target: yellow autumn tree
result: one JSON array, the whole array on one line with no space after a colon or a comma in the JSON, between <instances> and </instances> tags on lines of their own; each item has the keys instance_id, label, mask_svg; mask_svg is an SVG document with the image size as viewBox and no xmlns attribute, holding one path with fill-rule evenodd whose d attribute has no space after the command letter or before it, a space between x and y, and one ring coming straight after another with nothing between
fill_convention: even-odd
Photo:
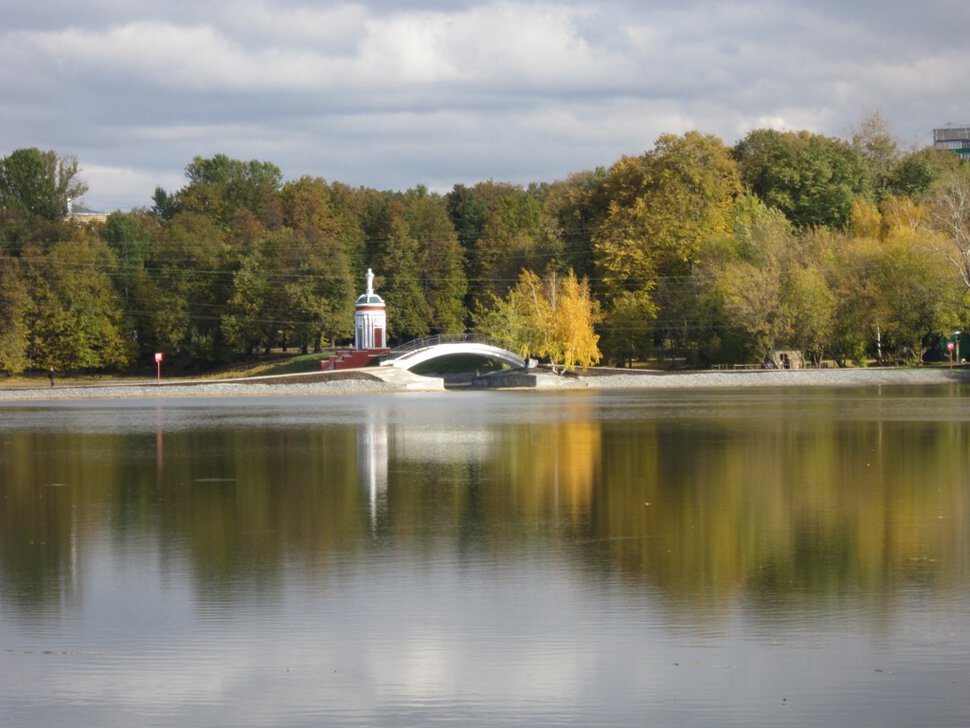
<instances>
[{"instance_id":1,"label":"yellow autumn tree","mask_svg":"<svg viewBox=\"0 0 970 728\"><path fill-rule=\"evenodd\" d=\"M590 366L598 362L601 358L594 326L599 319L599 306L592 296L587 279L578 279L571 269L564 278L551 270L543 279L528 269L521 271L517 284L503 300L493 295L488 306L478 312L476 319L476 329L497 343L525 357L547 358L554 364L567 369L577 366Z\"/></svg>"},{"instance_id":2,"label":"yellow autumn tree","mask_svg":"<svg viewBox=\"0 0 970 728\"><path fill-rule=\"evenodd\" d=\"M598 304L592 296L587 278L579 280L571 269L566 276L558 281L554 278L547 287L553 294L545 355L554 363L561 364L565 370L576 366L587 367L596 364L602 357L598 347L599 336L595 333L594 326L600 317Z\"/></svg>"}]
</instances>

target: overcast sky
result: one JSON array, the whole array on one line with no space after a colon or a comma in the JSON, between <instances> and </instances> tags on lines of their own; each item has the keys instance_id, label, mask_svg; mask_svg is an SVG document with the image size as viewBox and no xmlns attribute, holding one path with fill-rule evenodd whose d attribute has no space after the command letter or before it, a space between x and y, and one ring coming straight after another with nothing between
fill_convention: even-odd
<instances>
[{"instance_id":1,"label":"overcast sky","mask_svg":"<svg viewBox=\"0 0 970 728\"><path fill-rule=\"evenodd\" d=\"M149 205L156 185L172 191L185 184L183 170L195 155L273 161L290 180L307 174L359 186L401 190L420 184L445 192L456 183L552 181L650 149L659 134L701 130L732 144L752 128L804 129L846 137L867 113L880 110L905 148L930 144L932 127L969 122L970 4L967 0L752 0L746 3L699 0L619 0L615 2L483 0L316 2L309 0L5 0L0 7L0 154L31 146L77 156L90 189L83 202L89 208L108 211Z\"/></svg>"}]
</instances>

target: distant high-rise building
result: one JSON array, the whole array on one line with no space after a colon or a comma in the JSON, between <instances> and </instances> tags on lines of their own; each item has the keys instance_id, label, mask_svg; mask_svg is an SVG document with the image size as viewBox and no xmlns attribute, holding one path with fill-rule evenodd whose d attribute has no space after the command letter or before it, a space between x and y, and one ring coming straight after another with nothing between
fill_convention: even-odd
<instances>
[{"instance_id":1,"label":"distant high-rise building","mask_svg":"<svg viewBox=\"0 0 970 728\"><path fill-rule=\"evenodd\" d=\"M946 128L933 129L934 147L938 149L948 149L957 153L961 158L970 160L970 126L947 126Z\"/></svg>"}]
</instances>

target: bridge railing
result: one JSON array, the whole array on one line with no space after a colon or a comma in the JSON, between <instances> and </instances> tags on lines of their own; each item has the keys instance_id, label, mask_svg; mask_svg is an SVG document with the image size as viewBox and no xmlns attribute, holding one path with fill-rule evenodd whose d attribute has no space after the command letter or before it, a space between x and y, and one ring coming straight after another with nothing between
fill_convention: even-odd
<instances>
[{"instance_id":1,"label":"bridge railing","mask_svg":"<svg viewBox=\"0 0 970 728\"><path fill-rule=\"evenodd\" d=\"M504 348L504 346L488 338L477 334L464 333L462 334L444 334L416 339L390 350L379 357L379 363L383 364L388 361L404 357L409 354L441 344L460 343L474 343L494 346L498 348Z\"/></svg>"}]
</instances>

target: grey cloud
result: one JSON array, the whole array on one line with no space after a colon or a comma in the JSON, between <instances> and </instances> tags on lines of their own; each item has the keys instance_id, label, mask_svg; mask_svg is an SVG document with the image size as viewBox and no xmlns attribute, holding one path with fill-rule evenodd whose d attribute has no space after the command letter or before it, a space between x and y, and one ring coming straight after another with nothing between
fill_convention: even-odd
<instances>
[{"instance_id":1,"label":"grey cloud","mask_svg":"<svg viewBox=\"0 0 970 728\"><path fill-rule=\"evenodd\" d=\"M961 102L958 73L969 61L962 34L970 15L964 4L933 0L916 8L905 2L711 2L707 0L619 0L612 2L494 0L315 3L303 0L220 2L99 0L81 5L56 1L43 4L12 2L0 10L0 154L27 145L78 154L90 185L88 205L108 209L149 204L154 184L170 186L193 156L219 153L273 161L290 177L310 174L368 186L402 189L421 182L437 188L488 178L520 182L549 181L647 149L660 133L698 128L732 142L752 128L767 125L842 134L867 111L880 108L904 143L927 143L931 127L970 115Z\"/></svg>"}]
</instances>

